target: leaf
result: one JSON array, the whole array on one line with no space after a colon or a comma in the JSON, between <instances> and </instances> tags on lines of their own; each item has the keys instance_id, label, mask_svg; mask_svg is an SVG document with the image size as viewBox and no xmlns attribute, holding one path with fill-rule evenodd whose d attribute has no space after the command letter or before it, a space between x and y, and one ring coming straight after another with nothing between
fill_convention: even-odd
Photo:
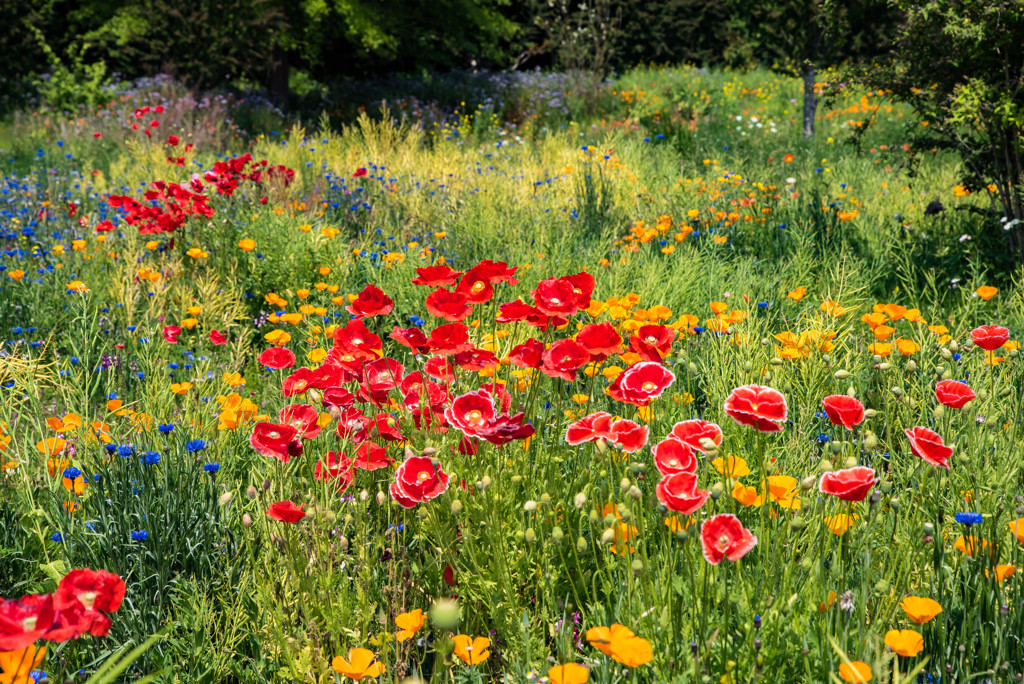
<instances>
[{"instance_id":1,"label":"leaf","mask_svg":"<svg viewBox=\"0 0 1024 684\"><path fill-rule=\"evenodd\" d=\"M62 578L68 573L70 569L67 563L62 560L55 560L49 563L39 565L40 570L56 583L59 583Z\"/></svg>"}]
</instances>

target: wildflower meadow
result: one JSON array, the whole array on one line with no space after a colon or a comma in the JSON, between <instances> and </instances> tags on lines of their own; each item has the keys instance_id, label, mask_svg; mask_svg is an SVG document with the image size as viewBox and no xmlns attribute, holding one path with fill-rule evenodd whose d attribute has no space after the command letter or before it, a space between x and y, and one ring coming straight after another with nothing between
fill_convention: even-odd
<instances>
[{"instance_id":1,"label":"wildflower meadow","mask_svg":"<svg viewBox=\"0 0 1024 684\"><path fill-rule=\"evenodd\" d=\"M882 91L836 87L818 109L815 138L801 136L803 82L769 72L650 66L592 82L561 73L478 78L479 94L451 106L412 95L368 101L354 111L301 121L256 98L194 93L164 78L126 83L74 115L29 107L6 119L0 138L0 682L599 682L1016 682L1024 680L1024 489L1024 379L1018 341L1024 333L1024 270L1000 240L1017 222L999 212L994 187L961 185L962 161L950 150L910 145L906 130L930 125Z\"/></svg>"}]
</instances>

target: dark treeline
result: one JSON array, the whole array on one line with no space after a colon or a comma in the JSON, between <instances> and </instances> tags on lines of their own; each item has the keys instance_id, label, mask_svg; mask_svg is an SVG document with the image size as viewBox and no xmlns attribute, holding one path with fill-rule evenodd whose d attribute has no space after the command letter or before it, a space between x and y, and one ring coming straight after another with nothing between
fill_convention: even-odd
<instances>
[{"instance_id":1,"label":"dark treeline","mask_svg":"<svg viewBox=\"0 0 1024 684\"><path fill-rule=\"evenodd\" d=\"M0 0L0 53L5 57L0 92L7 103L19 104L45 90L60 91L60 80L95 83L167 73L197 90L241 84L266 88L283 106L296 82L325 84L396 73L417 74L427 71L482 68L497 70L556 67L605 73L640 63L685 63L746 67L758 64L799 73L811 63L818 67L884 50L899 18L883 0L592 0L588 3L565 0L123 0Z\"/></svg>"}]
</instances>

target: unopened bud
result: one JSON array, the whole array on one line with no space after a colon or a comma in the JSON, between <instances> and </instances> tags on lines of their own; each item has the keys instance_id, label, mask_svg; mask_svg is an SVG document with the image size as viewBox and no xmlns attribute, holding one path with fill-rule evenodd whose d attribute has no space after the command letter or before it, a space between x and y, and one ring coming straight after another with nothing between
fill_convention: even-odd
<instances>
[{"instance_id":1,"label":"unopened bud","mask_svg":"<svg viewBox=\"0 0 1024 684\"><path fill-rule=\"evenodd\" d=\"M604 530L602 534L601 539L602 544L607 545L611 545L614 541L615 537L615 533L613 529L609 528Z\"/></svg>"},{"instance_id":2,"label":"unopened bud","mask_svg":"<svg viewBox=\"0 0 1024 684\"><path fill-rule=\"evenodd\" d=\"M246 492L249 499L252 500L256 498L258 494L258 491L255 486L251 485L247 488Z\"/></svg>"},{"instance_id":3,"label":"unopened bud","mask_svg":"<svg viewBox=\"0 0 1024 684\"><path fill-rule=\"evenodd\" d=\"M249 528L251 527L253 522L251 517L248 513L244 513L242 517L242 522L244 527Z\"/></svg>"},{"instance_id":4,"label":"unopened bud","mask_svg":"<svg viewBox=\"0 0 1024 684\"><path fill-rule=\"evenodd\" d=\"M847 379L851 377L851 373L844 369L840 369L834 373L834 377L838 380L843 380Z\"/></svg>"},{"instance_id":5,"label":"unopened bud","mask_svg":"<svg viewBox=\"0 0 1024 684\"><path fill-rule=\"evenodd\" d=\"M379 505L383 505L387 500L386 496L383 491L379 491L376 495L376 500Z\"/></svg>"},{"instance_id":6,"label":"unopened bud","mask_svg":"<svg viewBox=\"0 0 1024 684\"><path fill-rule=\"evenodd\" d=\"M532 543L536 541L536 531L532 528L528 528L524 534L524 538L527 543Z\"/></svg>"},{"instance_id":7,"label":"unopened bud","mask_svg":"<svg viewBox=\"0 0 1024 684\"><path fill-rule=\"evenodd\" d=\"M537 503L532 500L528 500L524 505L524 510L527 512L533 512L537 510Z\"/></svg>"},{"instance_id":8,"label":"unopened bud","mask_svg":"<svg viewBox=\"0 0 1024 684\"><path fill-rule=\"evenodd\" d=\"M552 540L556 543L561 543L564 537L564 532L559 526L555 526L552 530L551 535Z\"/></svg>"},{"instance_id":9,"label":"unopened bud","mask_svg":"<svg viewBox=\"0 0 1024 684\"><path fill-rule=\"evenodd\" d=\"M232 500L233 496L232 492L228 491L220 495L218 499L218 504L222 507L226 505Z\"/></svg>"},{"instance_id":10,"label":"unopened bud","mask_svg":"<svg viewBox=\"0 0 1024 684\"><path fill-rule=\"evenodd\" d=\"M632 484L628 478L623 478L620 482L620 491L623 493L627 492Z\"/></svg>"},{"instance_id":11,"label":"unopened bud","mask_svg":"<svg viewBox=\"0 0 1024 684\"><path fill-rule=\"evenodd\" d=\"M586 502L587 498L585 492L578 492L574 497L573 501L576 508L581 508Z\"/></svg>"},{"instance_id":12,"label":"unopened bud","mask_svg":"<svg viewBox=\"0 0 1024 684\"><path fill-rule=\"evenodd\" d=\"M462 512L463 506L462 501L457 499L452 501L450 509L451 509L451 513L455 516L457 516Z\"/></svg>"},{"instance_id":13,"label":"unopened bud","mask_svg":"<svg viewBox=\"0 0 1024 684\"><path fill-rule=\"evenodd\" d=\"M640 489L634 485L629 488L627 495L634 500L638 501L643 497L642 493Z\"/></svg>"},{"instance_id":14,"label":"unopened bud","mask_svg":"<svg viewBox=\"0 0 1024 684\"><path fill-rule=\"evenodd\" d=\"M801 489L805 491L809 491L813 489L817 482L817 478L814 476L809 476L800 481L800 485Z\"/></svg>"}]
</instances>

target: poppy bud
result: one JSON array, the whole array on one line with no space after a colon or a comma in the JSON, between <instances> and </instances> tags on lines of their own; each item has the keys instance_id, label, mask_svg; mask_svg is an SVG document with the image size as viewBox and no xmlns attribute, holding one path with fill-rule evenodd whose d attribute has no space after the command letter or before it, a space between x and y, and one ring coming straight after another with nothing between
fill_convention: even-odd
<instances>
[{"instance_id":1,"label":"poppy bud","mask_svg":"<svg viewBox=\"0 0 1024 684\"><path fill-rule=\"evenodd\" d=\"M848 379L852 374L842 368L834 373L834 377L838 380L843 380Z\"/></svg>"},{"instance_id":2,"label":"poppy bud","mask_svg":"<svg viewBox=\"0 0 1024 684\"><path fill-rule=\"evenodd\" d=\"M522 476L518 475L514 475L511 479L513 484L518 484L522 482L523 478Z\"/></svg>"},{"instance_id":3,"label":"poppy bud","mask_svg":"<svg viewBox=\"0 0 1024 684\"><path fill-rule=\"evenodd\" d=\"M936 421L940 421L943 419L945 412L945 407L940 404L933 409L933 416Z\"/></svg>"},{"instance_id":4,"label":"poppy bud","mask_svg":"<svg viewBox=\"0 0 1024 684\"><path fill-rule=\"evenodd\" d=\"M813 489L817 482L817 478L814 476L808 476L801 481L800 485L801 489L805 491L809 491Z\"/></svg>"},{"instance_id":5,"label":"poppy bud","mask_svg":"<svg viewBox=\"0 0 1024 684\"><path fill-rule=\"evenodd\" d=\"M551 538L556 544L560 544L564 537L564 532L559 526L555 526L552 530L551 534Z\"/></svg>"},{"instance_id":6,"label":"poppy bud","mask_svg":"<svg viewBox=\"0 0 1024 684\"><path fill-rule=\"evenodd\" d=\"M532 500L528 500L524 505L524 511L529 512L533 512L537 510L537 503Z\"/></svg>"},{"instance_id":7,"label":"poppy bud","mask_svg":"<svg viewBox=\"0 0 1024 684\"><path fill-rule=\"evenodd\" d=\"M530 528L525 531L524 536L525 541L531 544L536 541L536 533L534 529Z\"/></svg>"},{"instance_id":8,"label":"poppy bud","mask_svg":"<svg viewBox=\"0 0 1024 684\"><path fill-rule=\"evenodd\" d=\"M1012 392L1011 388L1007 387L1002 389L999 393L1000 398L1005 398L1009 397L1012 393Z\"/></svg>"},{"instance_id":9,"label":"poppy bud","mask_svg":"<svg viewBox=\"0 0 1024 684\"><path fill-rule=\"evenodd\" d=\"M866 431L864 437L863 441L863 445L866 450L872 450L878 447L878 440L876 435L871 431Z\"/></svg>"},{"instance_id":10,"label":"poppy bud","mask_svg":"<svg viewBox=\"0 0 1024 684\"><path fill-rule=\"evenodd\" d=\"M635 486L631 486L627 493L628 496L634 500L639 501L643 497L641 490Z\"/></svg>"},{"instance_id":11,"label":"poppy bud","mask_svg":"<svg viewBox=\"0 0 1024 684\"><path fill-rule=\"evenodd\" d=\"M368 491L364 489L359 492L359 500L364 502L368 500L370 495Z\"/></svg>"},{"instance_id":12,"label":"poppy bud","mask_svg":"<svg viewBox=\"0 0 1024 684\"><path fill-rule=\"evenodd\" d=\"M256 498L258 494L256 487L251 484L247 489L247 495L250 500L252 500Z\"/></svg>"},{"instance_id":13,"label":"poppy bud","mask_svg":"<svg viewBox=\"0 0 1024 684\"><path fill-rule=\"evenodd\" d=\"M885 371L889 370L892 366L889 362L883 362L879 364L879 370Z\"/></svg>"},{"instance_id":14,"label":"poppy bud","mask_svg":"<svg viewBox=\"0 0 1024 684\"><path fill-rule=\"evenodd\" d=\"M606 440L604 438L600 438L595 441L595 445L599 454L603 455L606 452L607 448Z\"/></svg>"},{"instance_id":15,"label":"poppy bud","mask_svg":"<svg viewBox=\"0 0 1024 684\"><path fill-rule=\"evenodd\" d=\"M457 516L462 512L463 506L461 500L455 499L451 504L451 511L452 515Z\"/></svg>"},{"instance_id":16,"label":"poppy bud","mask_svg":"<svg viewBox=\"0 0 1024 684\"><path fill-rule=\"evenodd\" d=\"M915 361L911 360L907 362L906 367L907 371L912 372L916 372L917 370L917 365Z\"/></svg>"},{"instance_id":17,"label":"poppy bud","mask_svg":"<svg viewBox=\"0 0 1024 684\"><path fill-rule=\"evenodd\" d=\"M270 479L265 479L262 486L264 491L268 491L271 487L271 483Z\"/></svg>"},{"instance_id":18,"label":"poppy bud","mask_svg":"<svg viewBox=\"0 0 1024 684\"><path fill-rule=\"evenodd\" d=\"M482 491L486 490L492 483L492 479L486 475L482 478L481 478L479 486Z\"/></svg>"},{"instance_id":19,"label":"poppy bud","mask_svg":"<svg viewBox=\"0 0 1024 684\"><path fill-rule=\"evenodd\" d=\"M873 361L876 365L881 363L883 358L879 355L875 354L872 358Z\"/></svg>"},{"instance_id":20,"label":"poppy bud","mask_svg":"<svg viewBox=\"0 0 1024 684\"><path fill-rule=\"evenodd\" d=\"M602 544L607 545L611 545L614 541L615 537L615 533L613 529L610 528L603 531L601 538Z\"/></svg>"},{"instance_id":21,"label":"poppy bud","mask_svg":"<svg viewBox=\"0 0 1024 684\"><path fill-rule=\"evenodd\" d=\"M890 508L894 513L899 511L900 505L900 501L896 498L892 498L889 503Z\"/></svg>"},{"instance_id":22,"label":"poppy bud","mask_svg":"<svg viewBox=\"0 0 1024 684\"><path fill-rule=\"evenodd\" d=\"M540 500L540 504L548 507L551 503L551 496L546 492L541 495Z\"/></svg>"},{"instance_id":23,"label":"poppy bud","mask_svg":"<svg viewBox=\"0 0 1024 684\"><path fill-rule=\"evenodd\" d=\"M601 517L596 509L591 509L589 516L589 521L591 525L597 525L601 521Z\"/></svg>"},{"instance_id":24,"label":"poppy bud","mask_svg":"<svg viewBox=\"0 0 1024 684\"><path fill-rule=\"evenodd\" d=\"M874 409L865 409L865 419L873 419L878 415L878 411Z\"/></svg>"},{"instance_id":25,"label":"poppy bud","mask_svg":"<svg viewBox=\"0 0 1024 684\"><path fill-rule=\"evenodd\" d=\"M576 508L581 508L586 502L587 498L585 492L578 492L574 497L574 504Z\"/></svg>"},{"instance_id":26,"label":"poppy bud","mask_svg":"<svg viewBox=\"0 0 1024 684\"><path fill-rule=\"evenodd\" d=\"M680 529L676 531L676 538L680 541L685 541L688 537L688 532L684 529Z\"/></svg>"},{"instance_id":27,"label":"poppy bud","mask_svg":"<svg viewBox=\"0 0 1024 684\"><path fill-rule=\"evenodd\" d=\"M307 393L307 397L308 397L311 403L319 403L321 399L321 395L318 391L314 389L310 389Z\"/></svg>"},{"instance_id":28,"label":"poppy bud","mask_svg":"<svg viewBox=\"0 0 1024 684\"><path fill-rule=\"evenodd\" d=\"M845 468L853 468L858 466L858 459L854 456L849 456L845 461Z\"/></svg>"},{"instance_id":29,"label":"poppy bud","mask_svg":"<svg viewBox=\"0 0 1024 684\"><path fill-rule=\"evenodd\" d=\"M431 456L437 453L437 448L428 446L422 450L421 455L426 456Z\"/></svg>"},{"instance_id":30,"label":"poppy bud","mask_svg":"<svg viewBox=\"0 0 1024 684\"><path fill-rule=\"evenodd\" d=\"M445 630L452 630L456 628L461 620L461 610L457 601L443 598L434 601L428 612L431 623L440 629Z\"/></svg>"},{"instance_id":31,"label":"poppy bud","mask_svg":"<svg viewBox=\"0 0 1024 684\"><path fill-rule=\"evenodd\" d=\"M773 374L769 371L766 371L763 375L765 382L767 383L771 382L773 378Z\"/></svg>"},{"instance_id":32,"label":"poppy bud","mask_svg":"<svg viewBox=\"0 0 1024 684\"><path fill-rule=\"evenodd\" d=\"M829 443L829 450L835 455L839 455L842 451L842 443L840 442L833 441Z\"/></svg>"},{"instance_id":33,"label":"poppy bud","mask_svg":"<svg viewBox=\"0 0 1024 684\"><path fill-rule=\"evenodd\" d=\"M923 531L925 535L934 535L934 525L930 522L926 522L923 526Z\"/></svg>"},{"instance_id":34,"label":"poppy bud","mask_svg":"<svg viewBox=\"0 0 1024 684\"><path fill-rule=\"evenodd\" d=\"M376 498L378 505L382 505L386 502L387 498L385 494L381 491L378 491Z\"/></svg>"},{"instance_id":35,"label":"poppy bud","mask_svg":"<svg viewBox=\"0 0 1024 684\"><path fill-rule=\"evenodd\" d=\"M617 519L618 519L614 513L609 513L603 517L603 521L604 525L609 527L615 523Z\"/></svg>"},{"instance_id":36,"label":"poppy bud","mask_svg":"<svg viewBox=\"0 0 1024 684\"><path fill-rule=\"evenodd\" d=\"M782 359L778 357L773 357L770 361L769 363L774 366L780 366L784 363ZM749 370L751 369L745 368L745 370Z\"/></svg>"},{"instance_id":37,"label":"poppy bud","mask_svg":"<svg viewBox=\"0 0 1024 684\"><path fill-rule=\"evenodd\" d=\"M582 554L582 553L586 552L587 548L587 543L584 537L580 536L577 541L576 544L577 551Z\"/></svg>"},{"instance_id":38,"label":"poppy bud","mask_svg":"<svg viewBox=\"0 0 1024 684\"><path fill-rule=\"evenodd\" d=\"M883 481L878 485L878 489L884 494L889 494L892 490L892 484L887 481Z\"/></svg>"},{"instance_id":39,"label":"poppy bud","mask_svg":"<svg viewBox=\"0 0 1024 684\"><path fill-rule=\"evenodd\" d=\"M643 571L644 567L642 561L636 558L631 564L631 569L634 575L635 576L639 576Z\"/></svg>"},{"instance_id":40,"label":"poppy bud","mask_svg":"<svg viewBox=\"0 0 1024 684\"><path fill-rule=\"evenodd\" d=\"M251 517L248 513L244 513L242 518L243 526L247 528L251 528L253 522Z\"/></svg>"},{"instance_id":41,"label":"poppy bud","mask_svg":"<svg viewBox=\"0 0 1024 684\"><path fill-rule=\"evenodd\" d=\"M812 569L814 564L814 560L809 556L805 556L801 561L800 565L804 571L808 571Z\"/></svg>"},{"instance_id":42,"label":"poppy bud","mask_svg":"<svg viewBox=\"0 0 1024 684\"><path fill-rule=\"evenodd\" d=\"M697 374L698 369L695 363L691 362L688 365L688 369L689 373L693 374Z\"/></svg>"},{"instance_id":43,"label":"poppy bud","mask_svg":"<svg viewBox=\"0 0 1024 684\"><path fill-rule=\"evenodd\" d=\"M515 538L517 542L523 542L525 539L525 532L522 530L517 530L515 533Z\"/></svg>"},{"instance_id":44,"label":"poppy bud","mask_svg":"<svg viewBox=\"0 0 1024 684\"><path fill-rule=\"evenodd\" d=\"M959 343L955 340L951 340L948 346L950 351L954 353L958 351L959 347ZM969 341L964 345L968 348L973 345L973 342Z\"/></svg>"},{"instance_id":45,"label":"poppy bud","mask_svg":"<svg viewBox=\"0 0 1024 684\"><path fill-rule=\"evenodd\" d=\"M751 371L753 366L752 367L752 363L748 360L744 360L741 365L742 369L747 372ZM772 361L774 364L774 359Z\"/></svg>"},{"instance_id":46,"label":"poppy bud","mask_svg":"<svg viewBox=\"0 0 1024 684\"><path fill-rule=\"evenodd\" d=\"M417 455L410 445L406 445L404 450L404 454L406 459L415 457Z\"/></svg>"},{"instance_id":47,"label":"poppy bud","mask_svg":"<svg viewBox=\"0 0 1024 684\"><path fill-rule=\"evenodd\" d=\"M337 514L333 511L324 511L324 518L327 523L332 524L336 522L337 518Z\"/></svg>"},{"instance_id":48,"label":"poppy bud","mask_svg":"<svg viewBox=\"0 0 1024 684\"><path fill-rule=\"evenodd\" d=\"M852 398L856 398L856 390L851 384L846 391L846 395Z\"/></svg>"},{"instance_id":49,"label":"poppy bud","mask_svg":"<svg viewBox=\"0 0 1024 684\"><path fill-rule=\"evenodd\" d=\"M986 427L990 429L995 428L997 424L997 417L989 415L985 422Z\"/></svg>"},{"instance_id":50,"label":"poppy bud","mask_svg":"<svg viewBox=\"0 0 1024 684\"><path fill-rule=\"evenodd\" d=\"M623 478L620 482L620 491L625 494L629 489L632 484L628 478Z\"/></svg>"},{"instance_id":51,"label":"poppy bud","mask_svg":"<svg viewBox=\"0 0 1024 684\"><path fill-rule=\"evenodd\" d=\"M894 386L891 390L892 394L896 396L896 397L900 397L903 395L903 391L900 387L896 386Z\"/></svg>"},{"instance_id":52,"label":"poppy bud","mask_svg":"<svg viewBox=\"0 0 1024 684\"><path fill-rule=\"evenodd\" d=\"M948 361L952 359L952 355L951 351L947 348L944 347L940 349L940 355L943 359ZM937 367L936 371L938 374L942 372Z\"/></svg>"},{"instance_id":53,"label":"poppy bud","mask_svg":"<svg viewBox=\"0 0 1024 684\"><path fill-rule=\"evenodd\" d=\"M223 506L227 505L231 500L233 496L232 492L229 491L222 493L218 499L218 505Z\"/></svg>"},{"instance_id":54,"label":"poppy bud","mask_svg":"<svg viewBox=\"0 0 1024 684\"><path fill-rule=\"evenodd\" d=\"M872 492L871 496L870 496L869 500L871 504L875 504L879 502L882 497L882 492L876 490L876 491Z\"/></svg>"},{"instance_id":55,"label":"poppy bud","mask_svg":"<svg viewBox=\"0 0 1024 684\"><path fill-rule=\"evenodd\" d=\"M834 469L831 463L826 459L822 459L819 463L818 468L819 472L823 473L830 472Z\"/></svg>"},{"instance_id":56,"label":"poppy bud","mask_svg":"<svg viewBox=\"0 0 1024 684\"><path fill-rule=\"evenodd\" d=\"M715 501L718 501L722 495L721 482L715 484L712 488L710 492L710 498Z\"/></svg>"},{"instance_id":57,"label":"poppy bud","mask_svg":"<svg viewBox=\"0 0 1024 684\"><path fill-rule=\"evenodd\" d=\"M947 380L952 378L952 374L950 370L946 370L942 375L942 379Z\"/></svg>"},{"instance_id":58,"label":"poppy bud","mask_svg":"<svg viewBox=\"0 0 1024 684\"><path fill-rule=\"evenodd\" d=\"M707 452L713 450L717 450L717 446L716 442L712 439L707 437L701 437L699 441L700 446Z\"/></svg>"}]
</instances>

